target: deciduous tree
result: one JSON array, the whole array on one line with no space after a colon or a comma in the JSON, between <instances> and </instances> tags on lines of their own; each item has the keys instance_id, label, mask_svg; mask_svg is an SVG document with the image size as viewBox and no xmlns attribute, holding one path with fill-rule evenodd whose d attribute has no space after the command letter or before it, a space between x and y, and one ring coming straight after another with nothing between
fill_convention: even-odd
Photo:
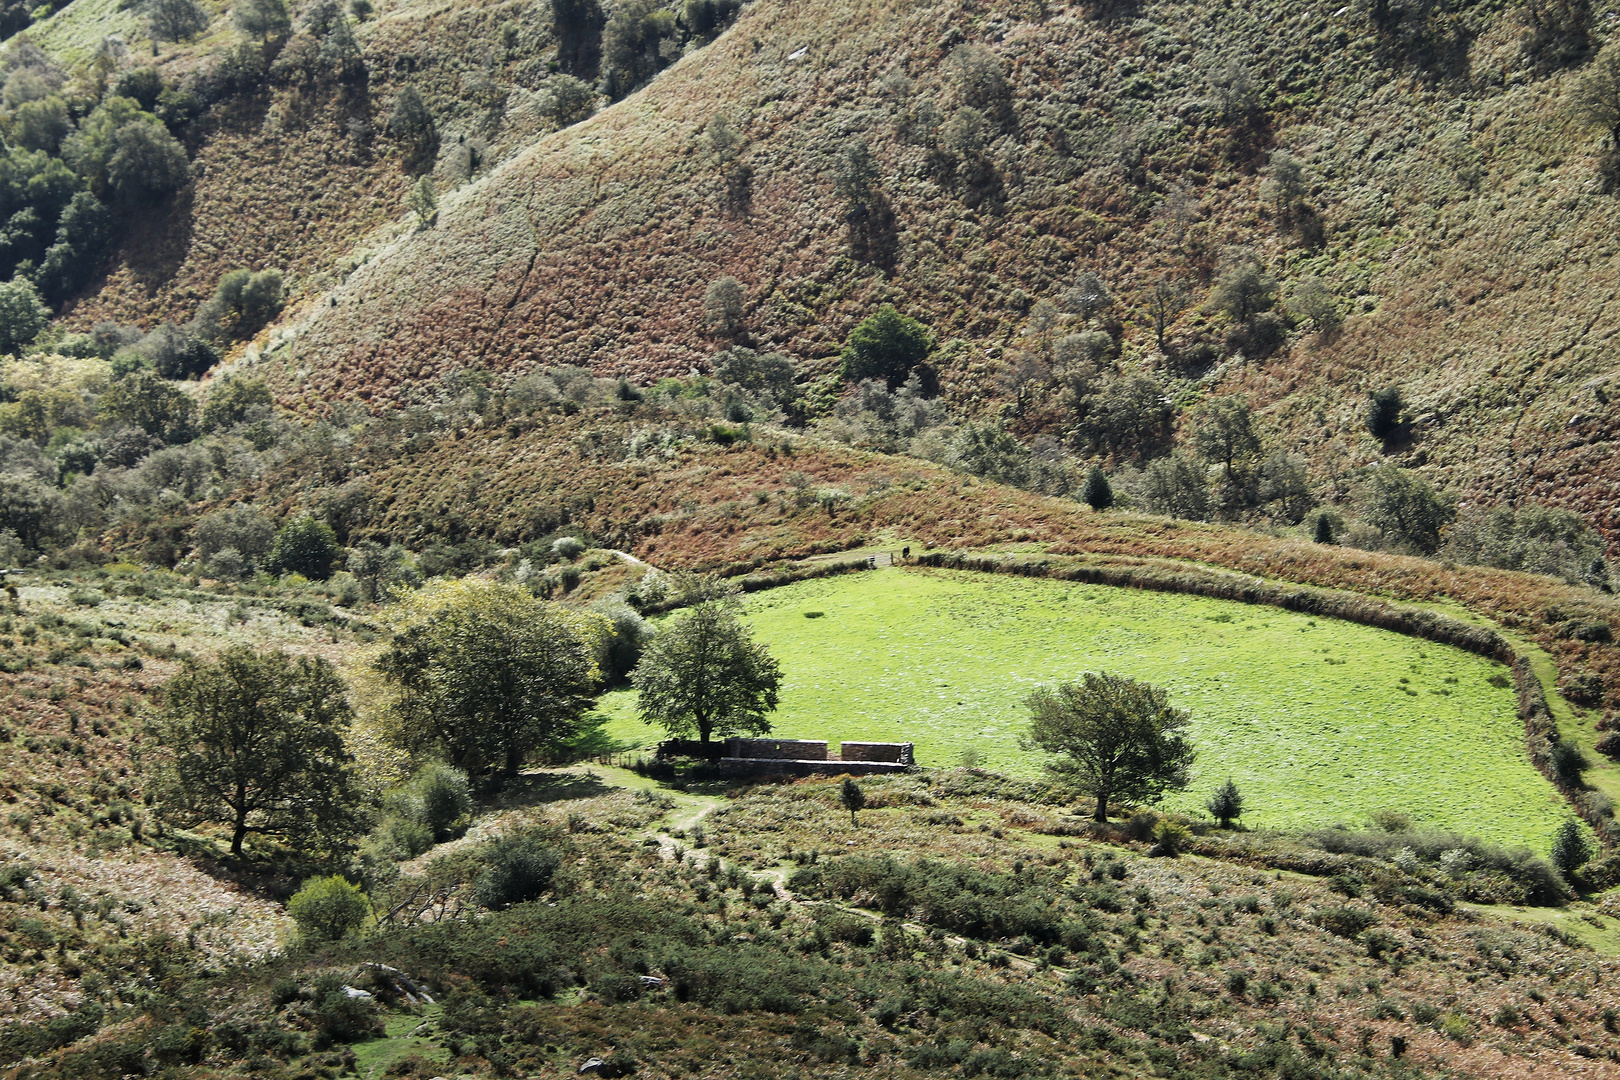
<instances>
[{"instance_id":1,"label":"deciduous tree","mask_svg":"<svg viewBox=\"0 0 1620 1080\"><path fill-rule=\"evenodd\" d=\"M231 829L231 853L239 857L248 834L272 836L303 848L353 834L357 802L352 759L343 741L351 716L342 680L327 660L232 646L212 662L191 661L164 686L164 709L154 721L148 745L158 748L153 788L161 814L181 824L216 823Z\"/></svg>"},{"instance_id":2,"label":"deciduous tree","mask_svg":"<svg viewBox=\"0 0 1620 1080\"><path fill-rule=\"evenodd\" d=\"M1413 473L1388 465L1376 465L1368 470L1359 494L1364 519L1384 532L1387 538L1420 554L1433 554L1441 545L1443 531L1456 517L1456 496L1436 490L1428 481Z\"/></svg>"},{"instance_id":3,"label":"deciduous tree","mask_svg":"<svg viewBox=\"0 0 1620 1080\"><path fill-rule=\"evenodd\" d=\"M434 585L408 596L388 612L394 634L373 663L394 693L384 705L386 732L391 741L411 751L438 749L452 764L476 777L498 770L515 772L531 752L559 745L573 735L599 684L596 640L605 630L600 616L537 600L520 585L468 577Z\"/></svg>"},{"instance_id":4,"label":"deciduous tree","mask_svg":"<svg viewBox=\"0 0 1620 1080\"><path fill-rule=\"evenodd\" d=\"M926 358L933 345L928 328L920 322L900 314L892 304L885 304L851 331L841 358L844 378L854 383L869 378L883 378L893 386L904 380L910 369Z\"/></svg>"},{"instance_id":5,"label":"deciduous tree","mask_svg":"<svg viewBox=\"0 0 1620 1080\"><path fill-rule=\"evenodd\" d=\"M1156 802L1167 791L1185 788L1195 752L1184 733L1191 720L1188 712L1171 707L1166 690L1151 684L1104 672L1086 672L1079 683L1069 682L1034 691L1025 701L1032 715L1026 742L1057 757L1045 765L1055 776L1070 781L1096 800L1094 820L1106 821L1110 800L1144 803Z\"/></svg>"},{"instance_id":6,"label":"deciduous tree","mask_svg":"<svg viewBox=\"0 0 1620 1080\"><path fill-rule=\"evenodd\" d=\"M766 714L777 708L781 669L764 644L755 642L732 602L706 599L670 626L663 627L644 652L632 676L642 717L665 728L675 739L695 736L706 746L714 735L763 734L771 729Z\"/></svg>"}]
</instances>

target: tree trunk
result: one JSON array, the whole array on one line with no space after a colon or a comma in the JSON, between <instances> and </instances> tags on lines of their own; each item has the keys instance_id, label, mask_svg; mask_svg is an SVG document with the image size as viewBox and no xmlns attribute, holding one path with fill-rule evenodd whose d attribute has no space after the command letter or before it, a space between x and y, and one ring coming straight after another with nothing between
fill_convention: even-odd
<instances>
[{"instance_id":1,"label":"tree trunk","mask_svg":"<svg viewBox=\"0 0 1620 1080\"><path fill-rule=\"evenodd\" d=\"M1106 823L1107 817L1108 795L1104 792L1096 795L1096 808L1094 816L1094 821L1101 823Z\"/></svg>"},{"instance_id":2,"label":"tree trunk","mask_svg":"<svg viewBox=\"0 0 1620 1080\"><path fill-rule=\"evenodd\" d=\"M233 833L231 852L234 857L241 858L243 854L242 847L246 832L245 817L245 811L238 814Z\"/></svg>"}]
</instances>

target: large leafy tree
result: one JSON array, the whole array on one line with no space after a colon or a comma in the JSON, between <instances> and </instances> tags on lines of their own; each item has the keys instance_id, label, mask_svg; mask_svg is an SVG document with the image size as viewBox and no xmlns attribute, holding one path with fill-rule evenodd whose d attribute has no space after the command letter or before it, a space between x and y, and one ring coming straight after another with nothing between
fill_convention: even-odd
<instances>
[{"instance_id":1,"label":"large leafy tree","mask_svg":"<svg viewBox=\"0 0 1620 1080\"><path fill-rule=\"evenodd\" d=\"M755 643L732 602L717 598L698 603L682 618L661 630L646 649L632 676L642 717L665 728L673 738L688 738L694 735L706 746L714 735L763 734L771 730L766 714L777 708L781 669L764 643Z\"/></svg>"},{"instance_id":2,"label":"large leafy tree","mask_svg":"<svg viewBox=\"0 0 1620 1080\"><path fill-rule=\"evenodd\" d=\"M1438 491L1422 476L1385 464L1369 467L1358 493L1364 519L1382 531L1387 539L1423 555L1431 555L1441 547L1443 531L1457 518L1457 498L1452 494Z\"/></svg>"},{"instance_id":3,"label":"large leafy tree","mask_svg":"<svg viewBox=\"0 0 1620 1080\"><path fill-rule=\"evenodd\" d=\"M526 589L514 584L468 578L434 585L407 597L389 611L395 631L374 664L394 692L386 707L387 731L392 741L411 751L437 750L474 778L496 770L515 772L531 752L561 744L574 734L601 681L595 656L606 622L602 617L537 600Z\"/></svg>"},{"instance_id":4,"label":"large leafy tree","mask_svg":"<svg viewBox=\"0 0 1620 1080\"><path fill-rule=\"evenodd\" d=\"M845 379L855 382L870 378L884 378L894 386L903 381L914 366L926 358L934 345L928 328L920 322L900 314L892 304L886 304L852 330L842 354L842 372Z\"/></svg>"},{"instance_id":5,"label":"large leafy tree","mask_svg":"<svg viewBox=\"0 0 1620 1080\"><path fill-rule=\"evenodd\" d=\"M164 709L154 721L149 744L158 747L153 788L163 815L182 824L220 823L231 829L231 852L239 857L248 834L272 836L305 848L354 833L357 798L352 759L343 741L351 716L343 682L327 660L238 647L227 648L213 663L191 662L164 686Z\"/></svg>"},{"instance_id":6,"label":"large leafy tree","mask_svg":"<svg viewBox=\"0 0 1620 1080\"><path fill-rule=\"evenodd\" d=\"M1188 712L1171 707L1166 691L1149 683L1103 672L1087 672L1080 681L1036 690L1025 701L1032 715L1027 742L1040 749L1059 756L1045 765L1055 776L1070 781L1096 799L1095 821L1106 821L1110 800L1151 804L1168 791L1186 788L1195 751L1183 734L1191 721Z\"/></svg>"},{"instance_id":7,"label":"large leafy tree","mask_svg":"<svg viewBox=\"0 0 1620 1080\"><path fill-rule=\"evenodd\" d=\"M323 581L331 577L333 563L340 549L334 531L325 523L308 514L287 523L276 536L270 559L271 568L280 573L298 573L309 579Z\"/></svg>"}]
</instances>

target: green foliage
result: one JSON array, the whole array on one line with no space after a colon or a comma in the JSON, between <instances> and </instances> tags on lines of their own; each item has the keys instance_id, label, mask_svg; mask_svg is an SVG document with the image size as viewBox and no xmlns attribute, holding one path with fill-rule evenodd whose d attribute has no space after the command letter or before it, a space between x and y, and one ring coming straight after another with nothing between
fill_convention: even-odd
<instances>
[{"instance_id":1,"label":"green foliage","mask_svg":"<svg viewBox=\"0 0 1620 1080\"><path fill-rule=\"evenodd\" d=\"M1606 134L1610 140L1611 151L1620 151L1620 45L1610 44L1600 51L1576 82L1575 91L1570 100L1570 106L1575 119L1584 125Z\"/></svg>"},{"instance_id":2,"label":"green foliage","mask_svg":"<svg viewBox=\"0 0 1620 1080\"><path fill-rule=\"evenodd\" d=\"M625 0L612 8L602 34L601 45L603 86L611 98L622 98L655 74L676 57L677 35L677 20L674 13L665 9L655 0Z\"/></svg>"},{"instance_id":3,"label":"green foliage","mask_svg":"<svg viewBox=\"0 0 1620 1080\"><path fill-rule=\"evenodd\" d=\"M892 304L886 304L852 330L842 353L842 374L846 380L856 382L871 378L882 378L894 385L902 382L913 367L924 360L932 349L933 341L927 327L916 320L901 315Z\"/></svg>"},{"instance_id":4,"label":"green foliage","mask_svg":"<svg viewBox=\"0 0 1620 1080\"><path fill-rule=\"evenodd\" d=\"M596 91L586 82L569 74L557 73L546 78L537 95L535 108L540 115L549 119L560 128L569 126L587 119L595 113L599 99Z\"/></svg>"},{"instance_id":5,"label":"green foliage","mask_svg":"<svg viewBox=\"0 0 1620 1080\"><path fill-rule=\"evenodd\" d=\"M1033 716L1027 738L1034 747L1062 757L1046 765L1054 775L1073 783L1096 800L1095 821L1106 821L1110 799L1141 803L1157 801L1167 791L1185 788L1195 752L1183 733L1190 723L1190 714L1170 706L1167 692L1151 684L1103 672L1086 672L1079 683L1068 682L1033 692L1025 701Z\"/></svg>"},{"instance_id":6,"label":"green foliage","mask_svg":"<svg viewBox=\"0 0 1620 1080\"><path fill-rule=\"evenodd\" d=\"M841 784L839 798L841 806L851 813L852 826L857 824L857 812L866 805L866 797L863 790L853 777L846 777Z\"/></svg>"},{"instance_id":7,"label":"green foliage","mask_svg":"<svg viewBox=\"0 0 1620 1080\"><path fill-rule=\"evenodd\" d=\"M130 121L117 128L112 137L111 152L105 167L105 188L115 200L127 206L139 206L157 202L187 184L191 180L190 166L183 147L156 118L148 114L142 114L143 119Z\"/></svg>"},{"instance_id":8,"label":"green foliage","mask_svg":"<svg viewBox=\"0 0 1620 1080\"><path fill-rule=\"evenodd\" d=\"M1585 831L1577 821L1571 818L1560 825L1552 841L1549 858L1554 867L1566 878L1571 877L1592 858L1594 851Z\"/></svg>"},{"instance_id":9,"label":"green foliage","mask_svg":"<svg viewBox=\"0 0 1620 1080\"><path fill-rule=\"evenodd\" d=\"M516 771L531 751L563 744L574 734L601 677L595 662L596 640L604 630L600 616L574 612L539 600L518 585L468 578L437 585L411 595L390 610L395 632L375 663L396 696L386 705L390 717L389 738L413 752L438 747L452 764L476 778L492 770Z\"/></svg>"},{"instance_id":10,"label":"green foliage","mask_svg":"<svg viewBox=\"0 0 1620 1080\"><path fill-rule=\"evenodd\" d=\"M1242 814L1244 799L1231 777L1212 793L1205 805L1212 817L1216 818L1222 828L1227 828Z\"/></svg>"},{"instance_id":11,"label":"green foliage","mask_svg":"<svg viewBox=\"0 0 1620 1080\"><path fill-rule=\"evenodd\" d=\"M32 283L24 278L0 284L0 352L15 354L23 346L32 342L46 326L51 313L42 303L38 292Z\"/></svg>"},{"instance_id":12,"label":"green foliage","mask_svg":"<svg viewBox=\"0 0 1620 1080\"><path fill-rule=\"evenodd\" d=\"M156 41L189 41L207 30L209 21L207 13L195 0L146 0L144 6L147 16L150 36Z\"/></svg>"},{"instance_id":13,"label":"green foliage","mask_svg":"<svg viewBox=\"0 0 1620 1080\"><path fill-rule=\"evenodd\" d=\"M331 576L334 561L340 550L335 533L328 524L312 516L307 515L288 522L277 534L268 564L272 572L279 574L297 573L310 580L325 581Z\"/></svg>"},{"instance_id":14,"label":"green foliage","mask_svg":"<svg viewBox=\"0 0 1620 1080\"><path fill-rule=\"evenodd\" d=\"M234 375L228 375L212 381L200 416L199 427L204 432L232 427L243 422L254 409L268 409L274 402L264 379L249 379Z\"/></svg>"},{"instance_id":15,"label":"green foliage","mask_svg":"<svg viewBox=\"0 0 1620 1080\"><path fill-rule=\"evenodd\" d=\"M789 409L800 395L795 383L795 372L790 360L781 354L773 352L762 354L748 348L737 346L715 354L711 359L714 379L721 383L740 387L767 400L776 408Z\"/></svg>"},{"instance_id":16,"label":"green foliage","mask_svg":"<svg viewBox=\"0 0 1620 1080\"><path fill-rule=\"evenodd\" d=\"M1168 819L1162 819L1156 824L1153 834L1155 842L1155 850L1158 854L1174 857L1178 855L1188 847L1192 840L1192 831L1181 823Z\"/></svg>"},{"instance_id":17,"label":"green foliage","mask_svg":"<svg viewBox=\"0 0 1620 1080\"><path fill-rule=\"evenodd\" d=\"M407 169L419 169L431 162L438 149L439 137L434 119L417 89L411 85L407 85L396 93L385 127L387 134L400 143Z\"/></svg>"},{"instance_id":18,"label":"green foliage","mask_svg":"<svg viewBox=\"0 0 1620 1080\"><path fill-rule=\"evenodd\" d=\"M87 282L98 260L111 241L115 230L115 223L111 211L89 191L78 191L61 213L53 246L46 251L44 259L35 276L35 281L44 297L53 302L64 300Z\"/></svg>"},{"instance_id":19,"label":"green foliage","mask_svg":"<svg viewBox=\"0 0 1620 1080\"><path fill-rule=\"evenodd\" d=\"M298 926L301 938L307 942L316 943L336 941L359 929L370 914L370 903L363 890L337 875L307 879L298 892L288 900L287 911Z\"/></svg>"},{"instance_id":20,"label":"green foliage","mask_svg":"<svg viewBox=\"0 0 1620 1080\"><path fill-rule=\"evenodd\" d=\"M1389 543L1426 555L1435 553L1441 546L1443 529L1455 519L1457 500L1455 495L1436 491L1425 478L1390 465L1375 465L1366 471L1358 496L1364 520L1381 530Z\"/></svg>"},{"instance_id":21,"label":"green foliage","mask_svg":"<svg viewBox=\"0 0 1620 1080\"><path fill-rule=\"evenodd\" d=\"M1072 436L1077 448L1089 447L1117 454L1149 451L1168 438L1174 410L1169 403L1164 386L1150 375L1136 372L1099 380L1087 376L1071 378L1066 397L1074 423Z\"/></svg>"},{"instance_id":22,"label":"green foliage","mask_svg":"<svg viewBox=\"0 0 1620 1080\"><path fill-rule=\"evenodd\" d=\"M1551 575L1572 583L1590 583L1593 562L1601 560L1607 545L1582 515L1560 508L1552 508L1523 502L1517 507L1504 505L1472 511L1461 517L1448 533L1444 554L1460 562ZM1606 568L1600 567L1600 576L1606 577Z\"/></svg>"},{"instance_id":23,"label":"green foliage","mask_svg":"<svg viewBox=\"0 0 1620 1080\"><path fill-rule=\"evenodd\" d=\"M1190 520L1204 520L1209 516L1211 505L1209 485L1204 468L1180 452L1153 460L1141 474L1133 492L1147 511Z\"/></svg>"},{"instance_id":24,"label":"green foliage","mask_svg":"<svg viewBox=\"0 0 1620 1080\"><path fill-rule=\"evenodd\" d=\"M145 111L152 111L164 87L162 76L154 67L144 67L127 71L120 76L113 90L114 95L134 99Z\"/></svg>"},{"instance_id":25,"label":"green foliage","mask_svg":"<svg viewBox=\"0 0 1620 1080\"><path fill-rule=\"evenodd\" d=\"M343 740L351 716L342 681L327 660L231 646L213 663L191 661L164 686L164 708L151 725L152 744L156 757L152 787L161 815L183 824L216 823L231 829L231 854L241 857L243 841L251 833L276 837L293 845L311 847L352 835L356 797L352 760Z\"/></svg>"},{"instance_id":26,"label":"green foliage","mask_svg":"<svg viewBox=\"0 0 1620 1080\"><path fill-rule=\"evenodd\" d=\"M1092 466L1087 475L1085 483L1080 493L1080 500L1097 512L1110 508L1114 502L1114 496L1111 486L1100 467Z\"/></svg>"},{"instance_id":27,"label":"green foliage","mask_svg":"<svg viewBox=\"0 0 1620 1080\"><path fill-rule=\"evenodd\" d=\"M420 584L421 578L407 550L397 544L385 546L369 540L352 545L345 569L359 582L365 601L375 602L386 597L391 588L402 585Z\"/></svg>"},{"instance_id":28,"label":"green foliage","mask_svg":"<svg viewBox=\"0 0 1620 1080\"><path fill-rule=\"evenodd\" d=\"M141 340L136 350L145 363L161 377L178 380L199 377L219 362L219 354L214 347L188 327L178 327L165 322Z\"/></svg>"},{"instance_id":29,"label":"green foliage","mask_svg":"<svg viewBox=\"0 0 1620 1080\"><path fill-rule=\"evenodd\" d=\"M781 676L779 667L764 644L756 644L732 602L708 600L697 604L672 624L662 627L631 676L638 695L638 708L644 720L662 726L674 739L695 736L706 745L714 735L761 734L771 730L765 714L776 709Z\"/></svg>"},{"instance_id":30,"label":"green foliage","mask_svg":"<svg viewBox=\"0 0 1620 1080\"><path fill-rule=\"evenodd\" d=\"M1233 323L1248 323L1255 315L1270 309L1277 297L1277 282L1264 271L1252 257L1242 259L1229 267L1217 278L1210 300L1212 306L1226 313Z\"/></svg>"},{"instance_id":31,"label":"green foliage","mask_svg":"<svg viewBox=\"0 0 1620 1080\"><path fill-rule=\"evenodd\" d=\"M68 107L60 96L52 95L45 98L23 103L14 112L12 120L13 136L17 144L26 150L55 154L71 129Z\"/></svg>"},{"instance_id":32,"label":"green foliage","mask_svg":"<svg viewBox=\"0 0 1620 1080\"><path fill-rule=\"evenodd\" d=\"M1402 423L1405 406L1400 387L1390 386L1370 393L1366 417L1367 430L1378 439L1388 439Z\"/></svg>"},{"instance_id":33,"label":"green foliage","mask_svg":"<svg viewBox=\"0 0 1620 1080\"><path fill-rule=\"evenodd\" d=\"M285 0L240 0L231 7L234 24L239 32L250 38L257 38L262 44L285 36L291 29L291 19Z\"/></svg>"},{"instance_id":34,"label":"green foliage","mask_svg":"<svg viewBox=\"0 0 1620 1080\"><path fill-rule=\"evenodd\" d=\"M714 37L733 21L742 6L742 0L686 0L681 19L692 33L700 38L707 39Z\"/></svg>"},{"instance_id":35,"label":"green foliage","mask_svg":"<svg viewBox=\"0 0 1620 1080\"><path fill-rule=\"evenodd\" d=\"M605 686L616 686L626 681L639 662L646 647L655 634L654 627L627 603L614 602L596 605L593 609L607 620L609 626L601 641L598 663Z\"/></svg>"},{"instance_id":36,"label":"green foliage","mask_svg":"<svg viewBox=\"0 0 1620 1080\"><path fill-rule=\"evenodd\" d=\"M492 910L503 910L514 905L538 899L548 891L561 864L559 852L545 842L545 837L539 834L504 838L492 844L474 888L474 898L479 905Z\"/></svg>"},{"instance_id":37,"label":"green foliage","mask_svg":"<svg viewBox=\"0 0 1620 1080\"><path fill-rule=\"evenodd\" d=\"M712 280L704 292L703 304L704 322L712 334L725 339L734 339L741 332L745 310L745 295L741 283L735 278L728 275Z\"/></svg>"},{"instance_id":38,"label":"green foliage","mask_svg":"<svg viewBox=\"0 0 1620 1080\"><path fill-rule=\"evenodd\" d=\"M312 1017L316 1032L315 1047L320 1050L334 1043L351 1043L384 1033L382 1019L375 1001L350 995L341 977L335 974L327 974L316 980L312 992Z\"/></svg>"},{"instance_id":39,"label":"green foliage","mask_svg":"<svg viewBox=\"0 0 1620 1080\"><path fill-rule=\"evenodd\" d=\"M452 839L465 829L474 806L469 781L465 773L440 762L430 762L421 768L404 790L419 810L415 815L431 829L436 840Z\"/></svg>"},{"instance_id":40,"label":"green foliage","mask_svg":"<svg viewBox=\"0 0 1620 1080\"><path fill-rule=\"evenodd\" d=\"M271 321L281 310L284 300L283 277L281 270L269 269L255 273L245 269L237 269L222 276L211 299L203 305L197 316L197 323L205 336L218 340L240 340L250 338Z\"/></svg>"},{"instance_id":41,"label":"green foliage","mask_svg":"<svg viewBox=\"0 0 1620 1080\"><path fill-rule=\"evenodd\" d=\"M271 519L246 503L237 503L199 518L193 529L196 559L217 576L238 577L253 570L272 550L275 540L275 529ZM221 563L236 570L222 572ZM221 552L231 554L221 561Z\"/></svg>"},{"instance_id":42,"label":"green foliage","mask_svg":"<svg viewBox=\"0 0 1620 1080\"><path fill-rule=\"evenodd\" d=\"M433 227L437 219L438 201L435 188L431 176L424 175L410 189L406 197L406 208L416 216L418 231Z\"/></svg>"},{"instance_id":43,"label":"green foliage","mask_svg":"<svg viewBox=\"0 0 1620 1080\"><path fill-rule=\"evenodd\" d=\"M98 401L98 414L105 419L130 425L170 443L187 441L192 420L193 403L191 398L165 380L149 372L136 370L115 381Z\"/></svg>"},{"instance_id":44,"label":"green foliage","mask_svg":"<svg viewBox=\"0 0 1620 1080\"><path fill-rule=\"evenodd\" d=\"M1208 398L1194 410L1193 417L1197 425L1193 441L1197 452L1209 463L1222 465L1226 482L1231 483L1250 468L1261 452L1261 442L1253 424L1253 418L1245 395L1237 394Z\"/></svg>"}]
</instances>

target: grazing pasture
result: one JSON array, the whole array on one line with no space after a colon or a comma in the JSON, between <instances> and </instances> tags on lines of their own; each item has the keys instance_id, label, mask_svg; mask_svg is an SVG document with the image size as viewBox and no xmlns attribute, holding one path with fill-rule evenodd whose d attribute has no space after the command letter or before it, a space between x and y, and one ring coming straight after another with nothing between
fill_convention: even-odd
<instances>
[{"instance_id":1,"label":"grazing pasture","mask_svg":"<svg viewBox=\"0 0 1620 1080\"><path fill-rule=\"evenodd\" d=\"M1231 775L1249 800L1243 823L1271 828L1365 822L1379 808L1405 812L1417 823L1543 848L1568 810L1550 784L1529 765L1504 665L1452 648L1359 625L1227 601L995 575L900 569L803 582L751 596L744 604L759 639L769 642L784 671L784 691L774 730L783 737L915 742L920 765L955 766L971 751L981 766L1021 777L1040 774L1041 756L1018 747L1026 715L1021 699L1033 688L1102 668L1162 684L1191 715L1199 754L1192 788L1166 802L1169 808L1198 812L1208 791ZM660 735L635 719L634 691L618 691L603 700L612 736L648 746Z\"/></svg>"}]
</instances>

